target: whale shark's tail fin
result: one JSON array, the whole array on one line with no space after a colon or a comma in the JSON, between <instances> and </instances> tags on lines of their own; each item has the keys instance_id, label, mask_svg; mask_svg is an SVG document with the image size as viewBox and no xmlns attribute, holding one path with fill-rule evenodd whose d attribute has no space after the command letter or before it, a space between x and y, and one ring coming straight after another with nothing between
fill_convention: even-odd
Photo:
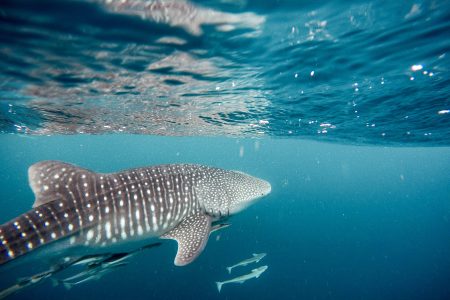
<instances>
[{"instance_id":1,"label":"whale shark's tail fin","mask_svg":"<svg viewBox=\"0 0 450 300\"><path fill-rule=\"evenodd\" d=\"M220 294L221 291L221 287L222 289L223 282L216 282L217 288Z\"/></svg>"},{"instance_id":2,"label":"whale shark's tail fin","mask_svg":"<svg viewBox=\"0 0 450 300\"><path fill-rule=\"evenodd\" d=\"M229 267L225 268L227 269L229 274L231 274L232 268L234 267Z\"/></svg>"}]
</instances>

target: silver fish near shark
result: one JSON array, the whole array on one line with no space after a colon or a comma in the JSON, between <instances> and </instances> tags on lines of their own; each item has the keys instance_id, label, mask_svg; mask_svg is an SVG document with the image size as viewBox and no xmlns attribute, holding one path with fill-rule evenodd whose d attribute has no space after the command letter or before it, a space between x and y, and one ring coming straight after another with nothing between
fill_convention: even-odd
<instances>
[{"instance_id":1,"label":"silver fish near shark","mask_svg":"<svg viewBox=\"0 0 450 300\"><path fill-rule=\"evenodd\" d=\"M28 277L20 279L17 283L0 291L0 299L3 299L8 296L23 290L24 289L38 284L42 282L47 278L51 278L54 284L63 283L66 288L70 288L81 283L95 279L99 279L104 275L112 271L117 268L127 265L126 261L138 253L162 245L158 242L143 246L130 252L122 253L104 253L93 255L88 255L80 257L66 257L64 261L53 266L48 270ZM72 276L62 279L53 278L55 274L76 266L85 266L84 270Z\"/></svg>"},{"instance_id":2,"label":"silver fish near shark","mask_svg":"<svg viewBox=\"0 0 450 300\"><path fill-rule=\"evenodd\" d=\"M54 272L54 270L49 270L32 276L28 278L25 278L20 280L15 284L5 289L0 291L0 299L3 299L24 289L38 284L40 283L51 276Z\"/></svg>"},{"instance_id":3,"label":"silver fish near shark","mask_svg":"<svg viewBox=\"0 0 450 300\"><path fill-rule=\"evenodd\" d=\"M107 267L114 264L128 260L140 252L156 247L159 247L162 243L159 242L155 243L149 244L129 252L106 253L102 253L75 258L68 258L68 262L61 263L59 269L63 270L70 267L79 266L85 266L87 270L95 268L99 266L105 266ZM83 271L76 275L75 276L85 272Z\"/></svg>"},{"instance_id":4,"label":"silver fish near shark","mask_svg":"<svg viewBox=\"0 0 450 300\"><path fill-rule=\"evenodd\" d=\"M172 239L178 241L178 249L174 263L178 266L189 264L201 253L207 242L211 229L211 224L225 217L239 212L271 191L271 185L266 181L240 172L193 164L172 164L132 169L110 174L96 173L67 163L56 161L44 161L32 165L28 171L30 185L36 197L33 209L0 226L0 266L44 246L61 243L59 249L63 251L81 246L96 253L101 249L139 243L145 244L152 238Z\"/></svg>"},{"instance_id":5,"label":"silver fish near shark","mask_svg":"<svg viewBox=\"0 0 450 300\"><path fill-rule=\"evenodd\" d=\"M62 283L67 290L79 284L94 280L98 280L106 274L111 272L118 268L126 266L128 264L127 260L134 256L138 253L161 245L161 243L155 243L146 245L130 252L120 253L113 253L97 255L93 255L81 258L70 266L74 266L80 264L86 265L86 269L72 276L61 279L52 278L54 285Z\"/></svg>"},{"instance_id":6,"label":"silver fish near shark","mask_svg":"<svg viewBox=\"0 0 450 300\"><path fill-rule=\"evenodd\" d=\"M257 263L263 258L266 256L266 253L262 253L258 254L252 253L253 257L246 259L232 266L228 267L227 266L228 273L231 273L232 269L236 267L242 266L246 266L249 264L253 263Z\"/></svg>"},{"instance_id":7,"label":"silver fish near shark","mask_svg":"<svg viewBox=\"0 0 450 300\"><path fill-rule=\"evenodd\" d=\"M84 283L94 280L98 280L107 274L115 270L115 269L123 267L128 263L116 261L118 262L113 262L106 264L101 264L92 266L85 271L81 273L68 278L59 280L55 279L53 281L55 285L62 283L66 289L70 289L75 286Z\"/></svg>"},{"instance_id":8,"label":"silver fish near shark","mask_svg":"<svg viewBox=\"0 0 450 300\"><path fill-rule=\"evenodd\" d=\"M235 278L226 281L220 282L216 282L217 287L219 292L221 291L221 289L224 284L233 283L239 283L241 284L250 279L255 278L259 278L260 275L267 270L268 266L262 266L252 270L251 273L245 275L239 276Z\"/></svg>"}]
</instances>

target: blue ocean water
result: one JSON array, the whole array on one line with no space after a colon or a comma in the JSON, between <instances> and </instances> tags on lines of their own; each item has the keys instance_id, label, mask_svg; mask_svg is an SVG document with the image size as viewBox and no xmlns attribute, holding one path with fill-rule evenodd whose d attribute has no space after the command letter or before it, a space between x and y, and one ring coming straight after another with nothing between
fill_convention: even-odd
<instances>
[{"instance_id":1,"label":"blue ocean water","mask_svg":"<svg viewBox=\"0 0 450 300\"><path fill-rule=\"evenodd\" d=\"M170 241L135 256L126 267L68 290L48 280L12 295L10 299L313 299L450 299L450 88L449 64L450 1L201 1L87 0L83 1L31 0L0 1L0 224L30 209L34 199L27 177L28 166L42 160L62 160L100 172L167 163L192 162L243 171L271 182L273 192L230 220L231 226L212 234L202 255L185 268L172 265L177 243ZM259 265L270 266L264 274L243 284L225 285L219 294L215 283L247 272ZM261 262L228 274L225 268L260 251L268 254ZM18 274L0 269L0 289L14 282Z\"/></svg>"},{"instance_id":2,"label":"blue ocean water","mask_svg":"<svg viewBox=\"0 0 450 300\"><path fill-rule=\"evenodd\" d=\"M173 262L176 249L175 242L168 242L137 257L125 268L95 281L66 290L60 286L53 288L50 281L24 291L11 299L26 299L38 295L43 299L97 299L101 298L122 299L170 299L179 298L242 299L252 297L271 299L282 297L288 299L446 299L450 294L448 280L450 273L450 238L449 234L450 202L449 169L450 157L448 148L405 148L338 145L292 139L253 139L182 137L164 137L129 135L113 135L91 136L84 135L25 138L14 135L2 135L1 140L2 171L0 176L1 196L0 208L2 221L6 221L31 207L33 196L27 184L26 172L29 164L46 159L58 159L106 172L132 167L164 163L191 162L241 170L271 181L273 188L272 193L242 213L232 217L230 227L212 235L204 252L194 263L185 267L174 267ZM238 286L225 286L220 294L216 290L215 281L230 278L225 268L247 257L254 252L265 252L269 254L260 262L270 267L259 279L250 281ZM236 269L236 276L250 270L251 266L241 270Z\"/></svg>"}]
</instances>

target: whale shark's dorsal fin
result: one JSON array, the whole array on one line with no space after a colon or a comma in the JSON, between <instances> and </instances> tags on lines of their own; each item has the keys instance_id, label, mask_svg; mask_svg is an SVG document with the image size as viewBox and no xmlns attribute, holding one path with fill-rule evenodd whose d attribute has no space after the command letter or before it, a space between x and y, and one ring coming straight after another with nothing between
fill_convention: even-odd
<instances>
[{"instance_id":1,"label":"whale shark's dorsal fin","mask_svg":"<svg viewBox=\"0 0 450 300\"><path fill-rule=\"evenodd\" d=\"M70 192L75 192L78 177L79 178L86 178L92 176L96 176L96 174L88 170L67 163L56 161L43 161L34 164L28 169L29 183L35 195L35 201L32 207L36 207L48 203L57 199L62 200L67 200Z\"/></svg>"},{"instance_id":2,"label":"whale shark's dorsal fin","mask_svg":"<svg viewBox=\"0 0 450 300\"><path fill-rule=\"evenodd\" d=\"M199 213L184 218L180 224L172 230L160 237L162 238L169 239L175 239L178 243L178 248L174 263L175 265L180 266L186 265L196 259L203 250L206 245L211 229L211 217L205 214L199 212Z\"/></svg>"}]
</instances>

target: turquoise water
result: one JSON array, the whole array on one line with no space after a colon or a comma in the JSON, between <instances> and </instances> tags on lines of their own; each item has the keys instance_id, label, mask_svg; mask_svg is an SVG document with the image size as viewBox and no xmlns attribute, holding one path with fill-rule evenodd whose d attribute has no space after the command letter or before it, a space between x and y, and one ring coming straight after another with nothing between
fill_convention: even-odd
<instances>
[{"instance_id":1,"label":"turquoise water","mask_svg":"<svg viewBox=\"0 0 450 300\"><path fill-rule=\"evenodd\" d=\"M27 168L35 162L48 159L65 161L100 172L111 172L129 168L168 163L196 163L243 171L271 182L273 192L230 220L231 226L212 234L201 257L187 267L174 267L175 242L169 241L133 257L127 266L96 280L67 289L48 280L13 295L10 299L406 299L450 299L450 116L449 61L450 1L194 1L59 1L3 0L0 7L0 224L30 209L35 197L28 185ZM225 285L219 294L215 282L241 275L262 264L270 267L260 277L238 285ZM0 270L0 289L14 283L17 277L36 273L36 265L29 265L27 270ZM229 275L225 268L262 251L268 254L259 264L250 265Z\"/></svg>"},{"instance_id":2,"label":"turquoise water","mask_svg":"<svg viewBox=\"0 0 450 300\"><path fill-rule=\"evenodd\" d=\"M191 162L241 170L270 181L274 190L271 194L243 212L230 218L231 226L212 235L205 250L195 262L185 267L174 267L173 260L176 250L175 243L169 241L134 258L127 267L100 279L66 290L60 286L53 288L50 281L24 291L12 299L31 298L34 294L46 299L112 298L159 299L187 298L236 299L255 297L263 299L276 299L281 295L287 299L445 299L449 297L450 254L450 189L449 182L450 148L406 148L339 145L289 139L188 138L156 137L120 135L86 136L61 136L30 138L22 138L15 135L3 135L1 139L2 171L0 176L1 198L0 207L2 223L29 209L33 200L32 192L28 187L26 175L28 166L34 162L50 158L67 161L99 171L107 172L132 167L164 163ZM230 278L225 268L255 253L267 252L260 264L267 264L269 268L261 277L238 286L225 286L219 295L214 282ZM251 264L248 268L236 269L234 275L241 275L253 268Z\"/></svg>"}]
</instances>

